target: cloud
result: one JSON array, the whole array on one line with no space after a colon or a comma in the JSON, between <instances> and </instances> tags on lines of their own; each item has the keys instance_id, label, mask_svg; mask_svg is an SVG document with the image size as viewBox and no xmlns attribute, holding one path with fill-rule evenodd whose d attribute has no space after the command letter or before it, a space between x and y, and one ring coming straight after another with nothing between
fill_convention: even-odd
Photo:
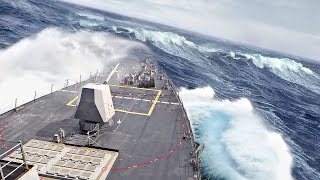
<instances>
[{"instance_id":1,"label":"cloud","mask_svg":"<svg viewBox=\"0 0 320 180\"><path fill-rule=\"evenodd\" d=\"M230 40L296 55L316 59L320 59L320 24L316 23L320 13L317 9L320 5L320 1L314 0L305 1L291 0L272 0L268 1L258 0L218 0L214 1L204 0L191 1L185 0L142 0L138 1L120 0L65 0L65 1L78 4L126 15L174 26Z\"/></svg>"}]
</instances>

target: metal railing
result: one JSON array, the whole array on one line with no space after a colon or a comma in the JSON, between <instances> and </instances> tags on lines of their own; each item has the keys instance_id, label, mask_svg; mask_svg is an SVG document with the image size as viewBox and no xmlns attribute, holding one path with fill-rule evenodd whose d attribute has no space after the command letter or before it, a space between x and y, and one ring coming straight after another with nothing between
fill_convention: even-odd
<instances>
[{"instance_id":1,"label":"metal railing","mask_svg":"<svg viewBox=\"0 0 320 180\"><path fill-rule=\"evenodd\" d=\"M14 146L9 149L5 152L0 155L0 158L1 160L6 157L12 153L17 153L15 157L13 158L9 158L9 160L7 161L2 161L0 164L0 171L1 179L4 180L7 178L23 166L24 166L25 170L29 170L29 168L26 159L25 153L24 151L22 142L20 141ZM12 166L16 168L14 169L7 174L4 173L3 169L7 167L8 166ZM21 153L22 161L19 165L19 159L16 158L19 157L19 156ZM19 148L20 148L20 152L16 150ZM6 163L2 165L1 163Z\"/></svg>"},{"instance_id":2,"label":"metal railing","mask_svg":"<svg viewBox=\"0 0 320 180\"><path fill-rule=\"evenodd\" d=\"M87 132L87 145L90 146L94 144L95 143L97 142L94 140L94 136L95 138L95 139L99 137L100 133L100 128L99 124L95 124L95 126L92 130Z\"/></svg>"},{"instance_id":3,"label":"metal railing","mask_svg":"<svg viewBox=\"0 0 320 180\"><path fill-rule=\"evenodd\" d=\"M179 94L177 92L178 89L169 78L169 76L163 70L163 68L159 68L161 69L161 73L165 75L167 77L169 85L171 86L172 90L172 91L177 99L179 104L181 104L181 106L180 106L184 117L185 117L187 127L189 135L191 139L191 141L193 148L193 153L195 152L197 147L199 144L195 142L195 138L193 132L192 126L187 114L186 110L182 101L180 98ZM197 178L200 179L201 179L200 164L200 158L198 153L195 153L194 156L197 161L199 167L197 171Z\"/></svg>"},{"instance_id":4,"label":"metal railing","mask_svg":"<svg viewBox=\"0 0 320 180\"><path fill-rule=\"evenodd\" d=\"M0 115L11 111L12 110L20 110L21 107L22 109L24 105L29 103L30 102L35 101L40 98L51 94L57 91L68 88L69 87L78 84L82 85L81 84L81 83L89 80L93 80L97 79L98 75L104 74L105 72L104 71L100 72L98 70L94 73L90 72L89 76L85 76L88 78L83 78L83 75L80 74L78 80L75 80L65 79L65 82L61 81L60 85L55 84L51 84L46 87L38 88L38 89L31 92L29 97L24 96L20 95L20 97L15 97L14 100L14 105L9 102L2 102L0 106Z\"/></svg>"}]
</instances>

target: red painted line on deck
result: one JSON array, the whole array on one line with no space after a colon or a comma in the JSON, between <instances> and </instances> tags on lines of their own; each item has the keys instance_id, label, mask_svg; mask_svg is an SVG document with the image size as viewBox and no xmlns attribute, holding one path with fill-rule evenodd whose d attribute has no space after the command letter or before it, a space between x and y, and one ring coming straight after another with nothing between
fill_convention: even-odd
<instances>
[{"instance_id":1,"label":"red painted line on deck","mask_svg":"<svg viewBox=\"0 0 320 180\"><path fill-rule=\"evenodd\" d=\"M183 143L183 138L182 136L179 142L178 142L176 146L166 153L151 160L138 164L126 167L120 168L111 168L111 171L119 171L128 170L133 168L142 167L147 165L158 161L163 159L167 157L174 152L179 149L179 148ZM5 143L4 139L2 138L2 134L4 126L5 126L8 121L12 116L15 112L13 110L1 125L0 128L0 140L3 147L8 148ZM177 119L177 123L178 121L181 125L183 130L183 136L185 136L187 132L187 129L183 123L180 117L178 115ZM171 111L168 111L172 114L175 114ZM102 170L106 170L104 167ZM159 106L161 107L160 104ZM166 109L165 107L164 109Z\"/></svg>"},{"instance_id":2,"label":"red painted line on deck","mask_svg":"<svg viewBox=\"0 0 320 180\"><path fill-rule=\"evenodd\" d=\"M130 168L135 168L145 166L154 162L161 160L165 158L177 150L178 150L179 146L183 143L182 138L179 143L173 148L168 152L160 156L159 156L152 160L148 161L138 164L123 168L111 168L112 171L127 170L132 169Z\"/></svg>"},{"instance_id":3,"label":"red painted line on deck","mask_svg":"<svg viewBox=\"0 0 320 180\"><path fill-rule=\"evenodd\" d=\"M111 171L121 171L128 170L133 168L142 167L158 161L163 159L167 157L174 152L179 149L179 148L183 143L183 137L181 137L181 138L177 145L171 149L171 150L166 153L151 160L138 164L126 167L120 168L111 168ZM181 124L183 131L183 136L185 136L187 132L187 129L183 123L180 117L177 117L177 121ZM168 111L173 114L175 114L171 111Z\"/></svg>"}]
</instances>

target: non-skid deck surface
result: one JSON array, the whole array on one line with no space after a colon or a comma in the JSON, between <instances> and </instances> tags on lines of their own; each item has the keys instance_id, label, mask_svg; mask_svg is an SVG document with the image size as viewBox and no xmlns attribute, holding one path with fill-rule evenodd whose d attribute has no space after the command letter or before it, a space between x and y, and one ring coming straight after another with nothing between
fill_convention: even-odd
<instances>
[{"instance_id":1,"label":"non-skid deck surface","mask_svg":"<svg viewBox=\"0 0 320 180\"><path fill-rule=\"evenodd\" d=\"M117 77L129 72L132 66L125 66L122 62L118 69L108 83L113 85L111 87L114 105L117 111L113 118L114 124L111 128L106 124L101 128L100 135L96 140L94 145L106 148L119 150L119 156L110 171L108 179L174 179L193 179L196 173L190 163L190 153L194 148L189 138L183 138L184 132L191 131L187 127L188 119L184 115L182 106L171 90L161 89L166 80L160 80L156 79L156 89L144 89L124 87L119 85L121 78ZM10 140L27 142L31 139L52 140L54 134L58 132L59 128L63 128L67 134L80 134L77 120L71 119L77 107L66 105L77 96L77 93L82 87L78 84L39 99L26 105L21 111L14 113L10 116L11 112L5 114L0 117L1 133L1 137L5 139ZM97 79L96 83L102 83L108 74ZM70 104L76 105L76 100ZM134 66L139 67L140 63L138 63ZM86 136L82 135L84 141Z\"/></svg>"}]
</instances>

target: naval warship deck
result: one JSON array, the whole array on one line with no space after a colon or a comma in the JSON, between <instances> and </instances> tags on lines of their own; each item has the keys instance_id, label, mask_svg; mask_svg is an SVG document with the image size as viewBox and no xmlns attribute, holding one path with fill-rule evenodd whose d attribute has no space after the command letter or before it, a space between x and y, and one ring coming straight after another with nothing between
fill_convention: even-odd
<instances>
[{"instance_id":1,"label":"naval warship deck","mask_svg":"<svg viewBox=\"0 0 320 180\"><path fill-rule=\"evenodd\" d=\"M171 82L165 73L163 73L155 63L155 88L141 88L120 84L126 74L135 72L141 65L141 59L150 58L149 56L143 57L137 56L127 60L123 60L110 66L106 67L102 73L87 80L54 92L21 106L18 111L13 110L5 113L0 116L0 126L1 152L5 151L10 146L10 142L16 142L21 141L25 143L33 139L48 141L52 141L54 135L62 128L65 132L67 136L66 143L81 146L87 146L87 135L83 134L79 129L79 121L73 118L77 105L78 93L82 86L88 83L104 83L108 77L107 84L110 86L113 102L116 112L113 117L114 125L106 124L102 126L97 136L91 140L91 147L99 147L110 150L120 152L108 175L107 179L183 179L200 179L198 154L195 154L196 146L188 117L172 83L169 88L163 88L166 82ZM163 74L163 79L158 77Z\"/></svg>"}]
</instances>

